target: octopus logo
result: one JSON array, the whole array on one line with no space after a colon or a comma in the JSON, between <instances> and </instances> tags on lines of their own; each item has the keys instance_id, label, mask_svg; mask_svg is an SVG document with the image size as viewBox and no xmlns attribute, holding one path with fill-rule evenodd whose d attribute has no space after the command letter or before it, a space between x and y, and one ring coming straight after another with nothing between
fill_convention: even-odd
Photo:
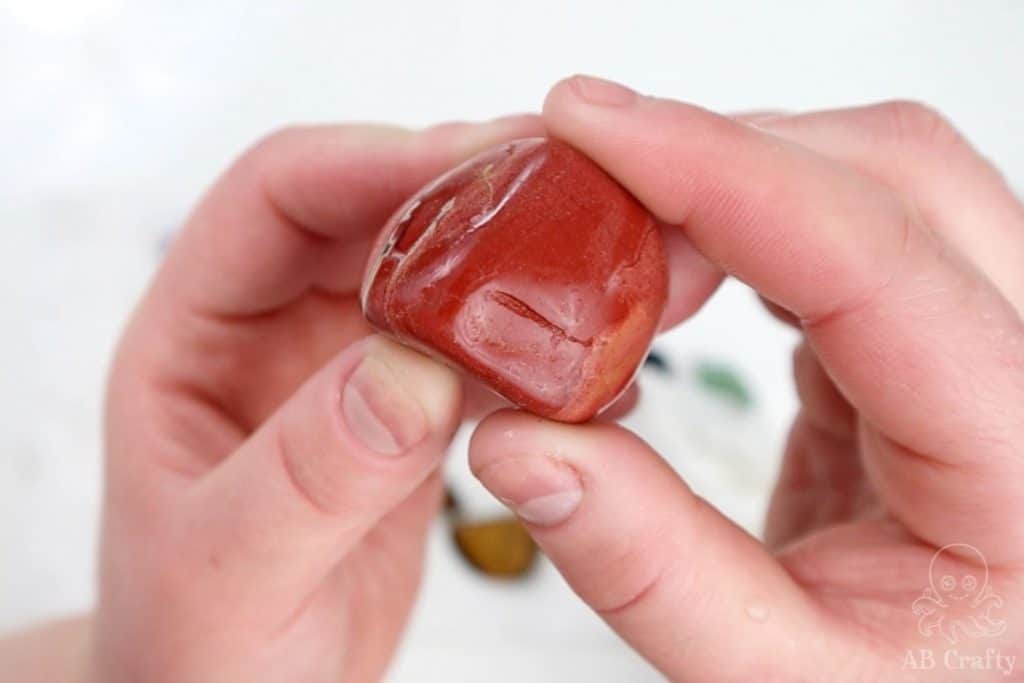
<instances>
[{"instance_id":1,"label":"octopus logo","mask_svg":"<svg viewBox=\"0 0 1024 683\"><path fill-rule=\"evenodd\" d=\"M992 618L992 611L1003 606L1003 599L990 587L988 565L981 552L970 544L956 543L941 547L932 558L929 568L929 585L913 603L912 610L918 621L919 632L927 638L938 633L952 645L965 638L997 637L1006 632L1006 622Z\"/></svg>"}]
</instances>

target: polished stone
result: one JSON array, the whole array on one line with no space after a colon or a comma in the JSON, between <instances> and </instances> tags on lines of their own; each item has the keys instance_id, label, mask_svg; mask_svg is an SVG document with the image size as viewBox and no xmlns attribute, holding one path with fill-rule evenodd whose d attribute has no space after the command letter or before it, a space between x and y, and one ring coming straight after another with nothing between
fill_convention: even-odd
<instances>
[{"instance_id":1,"label":"polished stone","mask_svg":"<svg viewBox=\"0 0 1024 683\"><path fill-rule=\"evenodd\" d=\"M371 323L392 336L466 370L512 402L542 416L568 422L587 421L616 399L627 387L648 350L666 301L667 279L662 240L653 218L630 194L588 158L561 141L531 137L490 149L430 183L399 209L384 228L371 255L362 291L363 310Z\"/></svg>"}]
</instances>

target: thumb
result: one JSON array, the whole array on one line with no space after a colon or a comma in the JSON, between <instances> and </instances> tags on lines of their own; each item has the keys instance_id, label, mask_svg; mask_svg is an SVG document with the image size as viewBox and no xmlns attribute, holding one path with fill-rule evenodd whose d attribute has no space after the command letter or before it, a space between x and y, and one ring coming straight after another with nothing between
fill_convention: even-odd
<instances>
[{"instance_id":1,"label":"thumb","mask_svg":"<svg viewBox=\"0 0 1024 683\"><path fill-rule=\"evenodd\" d=\"M690 491L673 470L642 441L618 426L608 424L564 425L513 412L500 412L485 420L477 429L469 446L471 467L484 486L520 516L531 534L578 595L644 657L672 680L755 680L766 671L775 672L780 680L802 680L799 664L823 660L815 655L825 652L823 617L780 565L752 538Z\"/></svg>"},{"instance_id":2,"label":"thumb","mask_svg":"<svg viewBox=\"0 0 1024 683\"><path fill-rule=\"evenodd\" d=\"M249 440L189 492L186 515L190 539L184 544L192 561L202 564L191 580L201 577L209 584L200 594L238 610L240 622L273 627L277 620L293 615L352 547L386 514L401 510L425 511L425 505L403 506L438 466L461 415L461 388L456 374L422 355L374 335L347 348L304 384Z\"/></svg>"}]
</instances>

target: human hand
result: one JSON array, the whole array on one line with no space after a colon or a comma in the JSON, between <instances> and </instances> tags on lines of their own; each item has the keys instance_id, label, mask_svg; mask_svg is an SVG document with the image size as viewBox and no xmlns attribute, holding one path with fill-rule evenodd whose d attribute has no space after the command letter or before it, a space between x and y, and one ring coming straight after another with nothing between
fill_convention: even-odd
<instances>
[{"instance_id":1,"label":"human hand","mask_svg":"<svg viewBox=\"0 0 1024 683\"><path fill-rule=\"evenodd\" d=\"M204 198L177 239L122 339L110 378L106 422L107 473L99 601L94 627L97 682L377 681L390 658L418 585L425 530L441 499L437 466L461 415L461 387L452 371L374 335L363 321L356 296L371 241L392 210L424 182L483 147L541 131L538 118L524 115L482 125L448 124L417 133L377 126L302 127L274 134L243 156Z\"/></svg>"},{"instance_id":2,"label":"human hand","mask_svg":"<svg viewBox=\"0 0 1024 683\"><path fill-rule=\"evenodd\" d=\"M800 404L767 520L764 545L747 535L692 492L645 443L613 424L566 426L506 410L482 422L471 443L471 466L484 485L514 509L576 592L628 642L671 680L714 681L783 680L1021 680L1023 663L1010 664L1024 638L1024 363L1024 211L998 174L937 115L917 105L901 103L803 115L754 117L752 125L673 101L645 98L602 82L575 78L555 86L544 107L545 126L598 162L668 224L677 225L699 254L711 264L682 275L674 268L670 324L690 315L715 287L717 268L753 286L779 315L800 327L803 337L793 359ZM922 648L931 651L933 670L923 670Z\"/></svg>"}]
</instances>

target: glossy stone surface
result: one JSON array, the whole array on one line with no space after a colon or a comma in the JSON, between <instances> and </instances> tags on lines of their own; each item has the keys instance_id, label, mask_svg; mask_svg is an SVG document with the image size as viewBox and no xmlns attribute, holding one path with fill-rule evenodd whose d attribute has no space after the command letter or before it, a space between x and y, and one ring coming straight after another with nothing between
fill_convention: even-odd
<instances>
[{"instance_id":1,"label":"glossy stone surface","mask_svg":"<svg viewBox=\"0 0 1024 683\"><path fill-rule=\"evenodd\" d=\"M364 314L374 326L404 342L460 367L514 403L541 416L568 422L588 421L626 389L647 352L661 316L667 292L666 265L660 235L650 214L627 192L593 162L561 141L530 137L490 149L430 183L400 208L385 226L371 254L361 293Z\"/></svg>"}]
</instances>

